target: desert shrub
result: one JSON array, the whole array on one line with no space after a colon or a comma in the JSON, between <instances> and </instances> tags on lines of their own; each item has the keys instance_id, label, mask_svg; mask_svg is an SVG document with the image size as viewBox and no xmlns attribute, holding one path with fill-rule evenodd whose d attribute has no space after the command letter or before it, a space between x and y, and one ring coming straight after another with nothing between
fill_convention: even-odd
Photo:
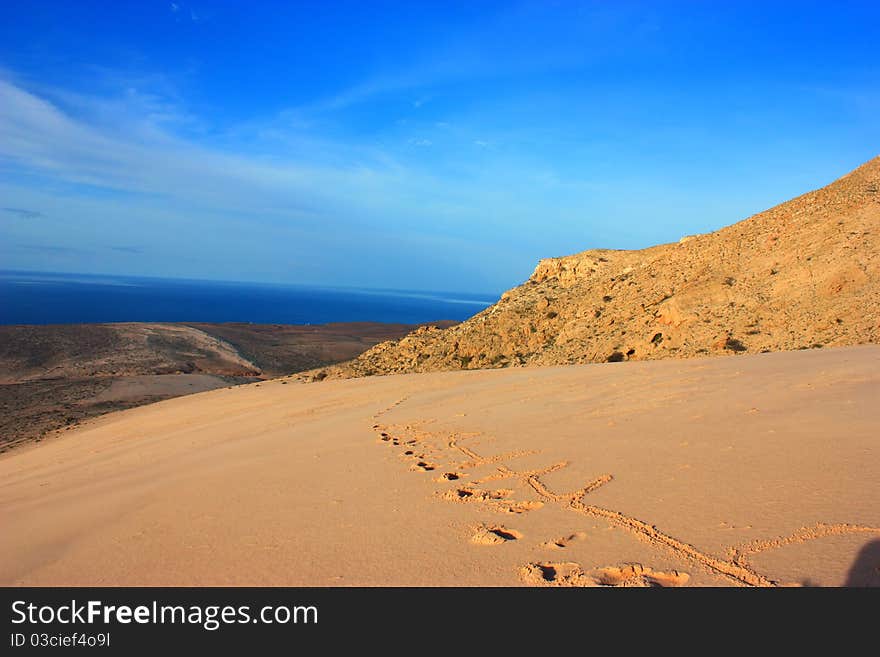
<instances>
[{"instance_id":1,"label":"desert shrub","mask_svg":"<svg viewBox=\"0 0 880 657\"><path fill-rule=\"evenodd\" d=\"M732 351L737 352L743 352L747 350L747 348L742 342L737 339L733 338L728 338L725 343L725 348Z\"/></svg>"}]
</instances>

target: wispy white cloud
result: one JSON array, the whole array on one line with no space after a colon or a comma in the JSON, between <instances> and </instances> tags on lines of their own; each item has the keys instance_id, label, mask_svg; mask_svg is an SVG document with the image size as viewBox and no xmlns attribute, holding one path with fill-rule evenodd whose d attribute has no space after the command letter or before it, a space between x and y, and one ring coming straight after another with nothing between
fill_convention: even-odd
<instances>
[{"instance_id":1,"label":"wispy white cloud","mask_svg":"<svg viewBox=\"0 0 880 657\"><path fill-rule=\"evenodd\" d=\"M452 227L461 222L457 214L449 211L450 203L466 207L469 185L457 190L453 184L401 162L392 153L314 138L300 138L295 134L287 134L297 151L243 153L182 139L169 131L165 114L152 112L152 102L130 105L123 101L80 97L67 98L81 108L86 107L89 121L79 120L50 101L9 82L0 80L0 168L72 184L162 199L183 208L197 208L223 215L260 215L261 219L299 223L325 219L343 226L369 225L379 228L390 218L419 224L419 217L434 216L432 225ZM433 143L429 138L414 138L410 145L428 148Z\"/></svg>"},{"instance_id":2,"label":"wispy white cloud","mask_svg":"<svg viewBox=\"0 0 880 657\"><path fill-rule=\"evenodd\" d=\"M325 123L290 112L221 130L191 130L198 122L175 97L125 84L115 96L100 96L61 89L34 89L0 76L0 169L7 181L0 189L10 207L29 208L64 220L55 222L56 236L25 226L43 222L5 222L7 244L47 244L46 254L73 258L73 252L52 251L63 233L71 249L80 249L87 235L102 231L105 253L125 254L112 248L130 238L144 242L152 254L162 253L191 267L217 268L217 255L236 249L271 252L275 257L252 258L251 267L268 262L301 280L318 280L333 268L334 281L358 280L357 267L340 270L341 260L356 262L366 245L386 254L384 264L370 273L377 285L394 278L395 267L413 268L413 282L429 288L438 271L452 266L478 277L483 259L496 250L498 261L511 261L510 254L524 247L503 235L552 209L536 185L544 184L501 156L475 163L458 155L474 148L467 129L442 120L406 125L381 139L329 136ZM488 247L472 234L476 224L497 236ZM520 255L525 271L543 248L530 245L537 252ZM570 187L557 197L569 204L577 192ZM464 265L452 265L472 251L474 256ZM485 287L503 287L496 275ZM196 255L182 245L203 245ZM272 277L264 272L251 277Z\"/></svg>"},{"instance_id":3,"label":"wispy white cloud","mask_svg":"<svg viewBox=\"0 0 880 657\"><path fill-rule=\"evenodd\" d=\"M2 207L2 211L17 218L26 219L36 219L43 218L45 215L41 212L29 209L8 207Z\"/></svg>"},{"instance_id":4,"label":"wispy white cloud","mask_svg":"<svg viewBox=\"0 0 880 657\"><path fill-rule=\"evenodd\" d=\"M199 22L203 17L201 13L197 13L195 9L186 6L180 3L173 2L169 4L169 10L177 22L188 21L195 23Z\"/></svg>"},{"instance_id":5,"label":"wispy white cloud","mask_svg":"<svg viewBox=\"0 0 880 657\"><path fill-rule=\"evenodd\" d=\"M396 62L392 68L380 69L333 95L304 105L301 109L308 112L332 112L403 93L411 98L406 101L415 109L422 107L434 93L423 93L453 84L495 79L529 76L580 69L622 52L635 44L641 45L659 30L651 11L639 7L609 6L578 3L550 6L545 2L523 1L503 8L484 22L454 31L414 51L406 63ZM422 91L414 100L410 96Z\"/></svg>"}]
</instances>

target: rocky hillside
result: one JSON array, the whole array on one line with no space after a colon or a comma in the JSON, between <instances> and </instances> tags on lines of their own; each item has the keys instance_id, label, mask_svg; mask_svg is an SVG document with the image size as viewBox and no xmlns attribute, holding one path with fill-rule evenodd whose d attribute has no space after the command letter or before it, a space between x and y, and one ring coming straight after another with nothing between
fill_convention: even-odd
<instances>
[{"instance_id":1,"label":"rocky hillside","mask_svg":"<svg viewBox=\"0 0 880 657\"><path fill-rule=\"evenodd\" d=\"M690 236L673 243L636 251L592 250L566 257L542 260L526 283L505 293L497 303L462 324L446 329L424 327L399 340L381 343L349 362L305 373L304 379L337 378L409 372L655 359L802 349L880 342L880 156L828 186L802 196L713 233Z\"/></svg>"}]
</instances>

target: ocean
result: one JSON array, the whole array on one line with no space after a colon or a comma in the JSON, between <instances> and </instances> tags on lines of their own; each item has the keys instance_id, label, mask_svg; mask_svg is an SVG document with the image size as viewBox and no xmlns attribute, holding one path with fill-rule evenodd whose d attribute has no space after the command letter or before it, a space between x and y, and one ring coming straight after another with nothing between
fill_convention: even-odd
<instances>
[{"instance_id":1,"label":"ocean","mask_svg":"<svg viewBox=\"0 0 880 657\"><path fill-rule=\"evenodd\" d=\"M497 299L496 295L486 294L311 287L292 285L185 280L137 277L0 271L0 325L121 322L242 322L276 324L315 324L362 321L393 323L418 323L442 320L464 320L487 307Z\"/></svg>"}]
</instances>

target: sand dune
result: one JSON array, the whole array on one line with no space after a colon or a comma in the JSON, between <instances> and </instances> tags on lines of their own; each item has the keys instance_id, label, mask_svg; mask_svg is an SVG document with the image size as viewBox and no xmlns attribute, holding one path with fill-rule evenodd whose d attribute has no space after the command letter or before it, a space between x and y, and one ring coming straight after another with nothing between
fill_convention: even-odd
<instances>
[{"instance_id":1,"label":"sand dune","mask_svg":"<svg viewBox=\"0 0 880 657\"><path fill-rule=\"evenodd\" d=\"M616 585L878 585L880 530L880 345L723 358L421 374L303 384L278 380L209 392L104 416L67 433L64 438L0 456L0 583L8 585Z\"/></svg>"}]
</instances>

